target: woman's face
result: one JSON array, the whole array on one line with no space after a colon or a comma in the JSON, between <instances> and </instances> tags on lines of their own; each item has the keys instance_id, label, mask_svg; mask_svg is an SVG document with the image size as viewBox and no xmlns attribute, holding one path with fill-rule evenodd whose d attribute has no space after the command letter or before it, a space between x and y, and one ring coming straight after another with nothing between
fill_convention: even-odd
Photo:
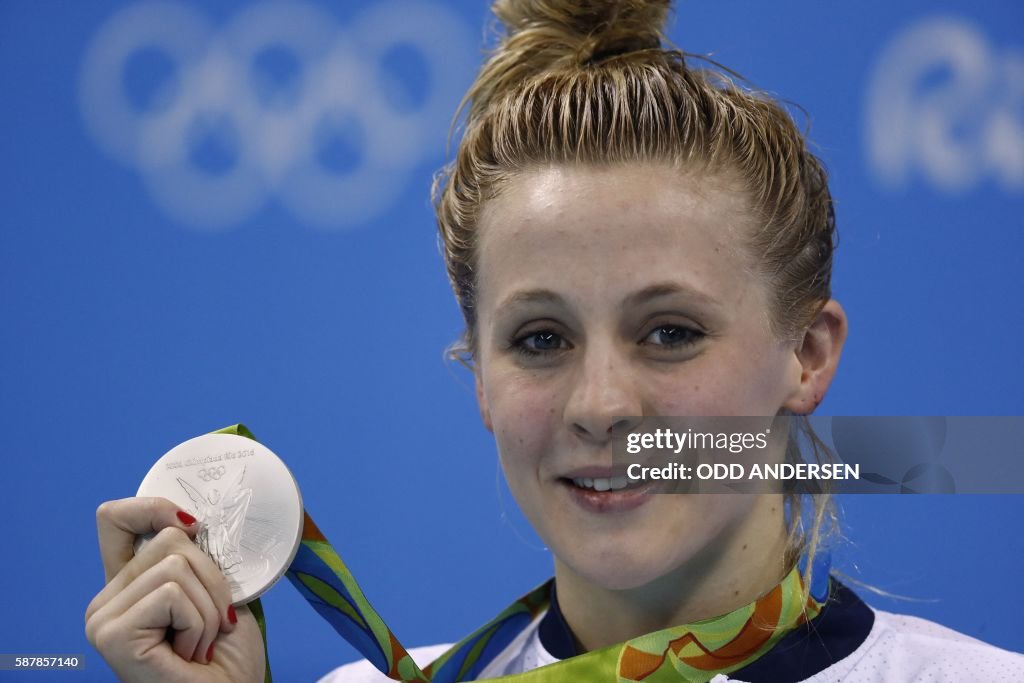
<instances>
[{"instance_id":1,"label":"woman's face","mask_svg":"<svg viewBox=\"0 0 1024 683\"><path fill-rule=\"evenodd\" d=\"M611 465L613 423L621 416L774 415L800 392L802 368L793 343L780 342L770 331L768 315L771 292L744 245L754 225L742 195L720 178L696 178L662 166L637 165L602 168L557 166L527 172L510 181L499 196L485 204L479 221L477 391L484 422L495 435L502 467L518 504L559 561L598 586L625 589L643 585L684 565L751 509L754 496L636 495L636 491L603 492L606 505L572 481L580 477L599 478Z\"/></svg>"}]
</instances>

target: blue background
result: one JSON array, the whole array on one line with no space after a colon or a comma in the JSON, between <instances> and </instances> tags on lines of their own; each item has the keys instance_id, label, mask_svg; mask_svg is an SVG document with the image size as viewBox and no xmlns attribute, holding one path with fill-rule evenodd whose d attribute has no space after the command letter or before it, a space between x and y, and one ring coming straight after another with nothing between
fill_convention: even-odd
<instances>
[{"instance_id":1,"label":"blue background","mask_svg":"<svg viewBox=\"0 0 1024 683\"><path fill-rule=\"evenodd\" d=\"M440 40L445 59L431 73L415 50L392 49L373 83L391 105L413 116L432 90L451 89L442 117L421 116L419 140L387 177L395 195L361 218L348 198L332 218L311 218L267 188L257 206L229 220L202 220L202 206L159 199L149 171L111 153L94 132L83 110L83 63L107 23L131 3L20 2L0 3L0 449L4 511L0 652L86 653L86 672L32 675L32 680L110 680L114 677L84 639L83 610L103 583L93 516L100 501L131 495L156 457L186 438L242 420L290 465L313 514L399 637L409 646L456 640L550 574L550 557L521 517L498 473L493 440L479 422L469 373L441 357L462 328L438 252L428 195L431 173L443 163L447 120L477 66L486 5L467 1L445 3L434 15L453 20L461 40ZM970 79L942 58L943 42L916 72L887 51L937 16L932 2L807 2L681 2L670 36L687 51L708 53L762 87L806 107L813 119L812 136L832 175L841 239L834 275L835 293L848 312L852 329L838 375L820 413L855 415L1022 415L1024 196L1024 5L1014 2L945 2L941 16L984 57ZM857 579L911 601L862 594L876 607L916 614L1012 650L1024 651L1020 578L1022 499L1018 496L842 498L847 541L836 550L836 567ZM283 582L266 597L273 669L281 680L311 680L357 655ZM870 95L887 73L905 73L900 94L918 111L939 112L962 156L939 163L910 145L902 182L892 181L867 152L873 135L902 123L917 132L919 119L890 108L871 118ZM140 110L174 96L172 60L144 52L115 74ZM216 176L237 163L238 134L215 119L195 126L185 156L200 172ZM359 173L368 163L358 128L339 127L323 139L320 161L330 174ZM299 59L273 50L246 71L270 98L294 96ZM244 10L241 2L193 7L219 35ZM315 4L343 28L359 21L371 2ZM967 172L966 180L942 181L942 169Z\"/></svg>"}]
</instances>

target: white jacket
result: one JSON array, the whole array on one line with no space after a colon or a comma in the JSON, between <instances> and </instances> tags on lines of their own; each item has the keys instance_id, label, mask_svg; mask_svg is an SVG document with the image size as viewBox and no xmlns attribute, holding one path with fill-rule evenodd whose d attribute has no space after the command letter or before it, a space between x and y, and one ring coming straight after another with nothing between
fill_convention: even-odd
<instances>
[{"instance_id":1,"label":"white jacket","mask_svg":"<svg viewBox=\"0 0 1024 683\"><path fill-rule=\"evenodd\" d=\"M862 644L848 656L804 680L808 683L900 683L909 682L934 683L1024 683L1024 655L1001 649L924 619L872 609L875 617L871 630ZM544 649L536 633L543 612L492 661L477 680L526 671L558 661ZM390 680L365 660L339 667L321 679L319 683L383 683ZM409 649L410 654L417 663L425 665L445 652L451 645L443 644ZM710 683L746 683L720 673Z\"/></svg>"}]
</instances>

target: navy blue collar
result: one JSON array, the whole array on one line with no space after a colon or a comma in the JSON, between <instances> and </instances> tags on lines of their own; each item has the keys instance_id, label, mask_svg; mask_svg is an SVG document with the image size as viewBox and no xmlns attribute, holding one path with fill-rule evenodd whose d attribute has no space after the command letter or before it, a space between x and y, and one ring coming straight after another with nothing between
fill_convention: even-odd
<instances>
[{"instance_id":1,"label":"navy blue collar","mask_svg":"<svg viewBox=\"0 0 1024 683\"><path fill-rule=\"evenodd\" d=\"M550 655L558 659L566 659L580 654L576 644L574 636L563 615L557 600L555 582L552 581L550 591L550 605L538 628L538 635L542 646Z\"/></svg>"},{"instance_id":2,"label":"navy blue collar","mask_svg":"<svg viewBox=\"0 0 1024 683\"><path fill-rule=\"evenodd\" d=\"M830 597L816 618L796 628L786 635L767 653L750 664L728 675L749 683L787 683L801 681L827 668L851 654L865 641L874 623L874 612L848 588L833 578L830 581ZM574 636L559 607L554 581L550 593L550 605L538 628L538 635L543 648L556 659L565 659L580 654Z\"/></svg>"}]
</instances>

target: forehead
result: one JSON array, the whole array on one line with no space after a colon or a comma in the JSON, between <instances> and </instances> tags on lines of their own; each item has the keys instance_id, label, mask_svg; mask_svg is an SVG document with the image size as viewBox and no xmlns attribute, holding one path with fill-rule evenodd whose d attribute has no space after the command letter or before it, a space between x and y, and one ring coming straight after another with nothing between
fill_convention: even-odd
<instances>
[{"instance_id":1,"label":"forehead","mask_svg":"<svg viewBox=\"0 0 1024 683\"><path fill-rule=\"evenodd\" d=\"M513 177L496 197L485 203L480 217L477 255L479 300L501 297L506 289L544 285L572 292L602 294L615 285L641 285L647 281L675 281L718 294L725 304L743 286L752 264L744 241L752 223L746 197L732 181L720 176L700 177L664 166L638 164L618 166L553 166L531 170Z\"/></svg>"}]
</instances>

